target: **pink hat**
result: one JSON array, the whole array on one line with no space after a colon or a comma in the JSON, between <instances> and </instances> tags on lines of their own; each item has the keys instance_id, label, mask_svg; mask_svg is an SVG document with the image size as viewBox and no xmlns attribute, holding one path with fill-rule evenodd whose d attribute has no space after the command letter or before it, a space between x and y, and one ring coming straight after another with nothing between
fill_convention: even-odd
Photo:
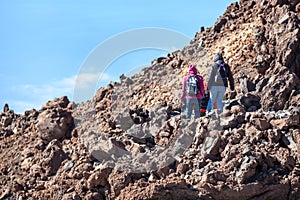
<instances>
[{"instance_id":1,"label":"pink hat","mask_svg":"<svg viewBox=\"0 0 300 200\"><path fill-rule=\"evenodd\" d=\"M190 65L189 68L189 73L193 75L196 75L197 74L197 70L195 66L194 65Z\"/></svg>"}]
</instances>

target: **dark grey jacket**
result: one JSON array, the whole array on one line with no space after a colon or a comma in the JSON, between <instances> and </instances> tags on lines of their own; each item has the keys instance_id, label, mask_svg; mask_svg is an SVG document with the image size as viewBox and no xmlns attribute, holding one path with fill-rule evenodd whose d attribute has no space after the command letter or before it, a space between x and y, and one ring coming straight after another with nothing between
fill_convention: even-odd
<instances>
[{"instance_id":1,"label":"dark grey jacket","mask_svg":"<svg viewBox=\"0 0 300 200\"><path fill-rule=\"evenodd\" d=\"M214 62L211 67L210 71L208 75L207 85L207 89L210 90L212 86L223 86L228 87L228 80L229 82L231 91L232 90L234 90L234 81L232 73L228 64L223 61L223 58L215 57ZM219 67L220 64L224 64L224 67L226 75L226 79L224 80L220 80L217 82L215 81L216 73L219 73Z\"/></svg>"}]
</instances>

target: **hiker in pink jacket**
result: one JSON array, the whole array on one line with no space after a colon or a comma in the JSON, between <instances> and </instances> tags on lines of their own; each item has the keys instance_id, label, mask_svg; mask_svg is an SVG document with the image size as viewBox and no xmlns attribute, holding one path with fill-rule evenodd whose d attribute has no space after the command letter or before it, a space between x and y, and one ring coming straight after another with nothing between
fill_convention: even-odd
<instances>
[{"instance_id":1,"label":"hiker in pink jacket","mask_svg":"<svg viewBox=\"0 0 300 200\"><path fill-rule=\"evenodd\" d=\"M197 74L198 72L195 66L190 64L189 69L189 75L185 76L183 80L181 95L181 101L186 107L186 118L189 119L191 118L192 110L194 110L195 118L199 118L200 116L200 112L201 98L202 98L204 94L204 90L203 77Z\"/></svg>"}]
</instances>

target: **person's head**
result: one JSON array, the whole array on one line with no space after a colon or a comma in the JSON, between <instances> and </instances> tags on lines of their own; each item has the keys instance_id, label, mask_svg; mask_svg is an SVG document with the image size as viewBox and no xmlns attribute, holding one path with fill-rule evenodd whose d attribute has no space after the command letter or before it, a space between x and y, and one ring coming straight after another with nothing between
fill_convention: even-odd
<instances>
[{"instance_id":1,"label":"person's head","mask_svg":"<svg viewBox=\"0 0 300 200\"><path fill-rule=\"evenodd\" d=\"M189 68L189 74L192 75L196 75L197 74L197 70L195 66L196 65L190 65Z\"/></svg>"},{"instance_id":2,"label":"person's head","mask_svg":"<svg viewBox=\"0 0 300 200\"><path fill-rule=\"evenodd\" d=\"M221 53L216 53L218 54L215 54L214 58L214 62L221 61L223 61L223 57Z\"/></svg>"}]
</instances>

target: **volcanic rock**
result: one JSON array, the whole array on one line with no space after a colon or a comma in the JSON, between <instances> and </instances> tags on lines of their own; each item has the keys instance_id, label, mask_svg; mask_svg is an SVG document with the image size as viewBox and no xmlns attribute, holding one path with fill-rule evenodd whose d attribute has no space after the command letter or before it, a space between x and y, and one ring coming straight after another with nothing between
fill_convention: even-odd
<instances>
[{"instance_id":1,"label":"volcanic rock","mask_svg":"<svg viewBox=\"0 0 300 200\"><path fill-rule=\"evenodd\" d=\"M41 110L28 110L23 115L16 114L7 106L0 115L0 199L181 199L300 199L300 186L299 182L300 170L300 100L300 27L299 19L300 3L296 0L241 0L228 6L224 14L220 16L212 27L201 27L188 46L152 61L150 65L131 77L120 75L120 82L112 82L98 90L92 99L79 104L69 101L67 97L56 98L46 103ZM179 94L181 90L182 78L186 73L190 64L195 64L200 74L206 79L213 57L216 52L222 52L224 59L232 70L235 82L235 91L226 93L224 101L225 107L224 112L191 120L184 119L184 106L180 104Z\"/></svg>"}]
</instances>

